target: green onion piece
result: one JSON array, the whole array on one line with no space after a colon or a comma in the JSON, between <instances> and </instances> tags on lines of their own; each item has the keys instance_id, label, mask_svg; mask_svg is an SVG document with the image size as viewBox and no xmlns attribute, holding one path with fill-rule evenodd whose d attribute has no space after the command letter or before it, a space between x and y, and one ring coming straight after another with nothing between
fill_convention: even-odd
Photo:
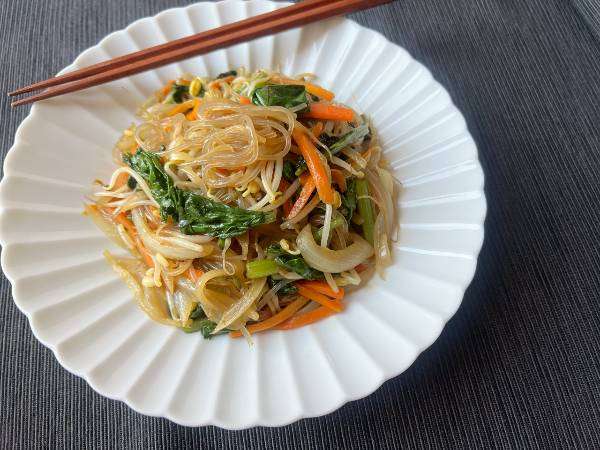
<instances>
[{"instance_id":1,"label":"green onion piece","mask_svg":"<svg viewBox=\"0 0 600 450\"><path fill-rule=\"evenodd\" d=\"M272 275L278 272L278 265L272 260L266 259L261 260L257 260L251 261L246 264L246 274L248 278L252 279L256 278L260 278Z\"/></svg>"},{"instance_id":2,"label":"green onion piece","mask_svg":"<svg viewBox=\"0 0 600 450\"><path fill-rule=\"evenodd\" d=\"M369 190L367 180L363 179L356 179L356 192L358 207L358 211L363 221L362 226L364 238L372 245L374 241L374 213L373 204L369 196Z\"/></svg>"}]
</instances>

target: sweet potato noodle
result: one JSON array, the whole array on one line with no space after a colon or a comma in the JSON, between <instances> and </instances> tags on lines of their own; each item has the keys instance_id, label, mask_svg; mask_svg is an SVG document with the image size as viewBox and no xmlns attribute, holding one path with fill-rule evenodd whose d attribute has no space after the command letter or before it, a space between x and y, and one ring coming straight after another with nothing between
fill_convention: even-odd
<instances>
[{"instance_id":1,"label":"sweet potato noodle","mask_svg":"<svg viewBox=\"0 0 600 450\"><path fill-rule=\"evenodd\" d=\"M292 77L264 69L251 73L242 68L212 78L184 75L160 88L137 110L138 122L125 129L112 152L117 167L106 184L98 180L84 211L111 240L131 254L127 258L106 252L106 259L131 289L141 309L154 321L190 332L200 332L206 339L224 332L236 337L274 329L287 330L310 324L344 310L346 290L359 286L374 269L383 277L385 268L392 262L391 242L396 232L395 197L399 187L387 168L375 131L365 116L335 101L333 93L314 83L311 73Z\"/></svg>"}]
</instances>

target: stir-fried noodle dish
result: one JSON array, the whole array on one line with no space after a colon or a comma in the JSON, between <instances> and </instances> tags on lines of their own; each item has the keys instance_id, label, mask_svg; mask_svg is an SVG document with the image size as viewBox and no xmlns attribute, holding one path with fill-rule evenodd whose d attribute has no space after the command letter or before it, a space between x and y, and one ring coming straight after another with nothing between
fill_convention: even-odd
<instances>
[{"instance_id":1,"label":"stir-fried noodle dish","mask_svg":"<svg viewBox=\"0 0 600 450\"><path fill-rule=\"evenodd\" d=\"M133 292L139 306L152 320L209 338L222 333L251 340L252 334L268 330L288 330L311 324L345 309L345 291L356 288L374 270L384 277L384 268L391 263L391 240L396 232L395 195L399 187L386 167L375 131L366 117L335 101L333 93L316 84L311 73L292 77L268 70L252 72L240 68L212 79L185 75L161 88L138 109L139 122L124 130L112 153L117 167L107 184L98 180L84 212L116 243L131 254L126 258L105 252L106 259Z\"/></svg>"}]
</instances>

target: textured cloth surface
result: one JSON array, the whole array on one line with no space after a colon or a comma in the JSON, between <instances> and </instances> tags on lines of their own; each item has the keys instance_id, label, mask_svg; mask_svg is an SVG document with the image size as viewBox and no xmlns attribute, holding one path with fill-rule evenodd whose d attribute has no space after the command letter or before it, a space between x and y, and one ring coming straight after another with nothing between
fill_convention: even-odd
<instances>
[{"instance_id":1,"label":"textured cloth surface","mask_svg":"<svg viewBox=\"0 0 600 450\"><path fill-rule=\"evenodd\" d=\"M600 8L597 0L400 0L391 5L355 15L357 22L378 30L407 49L428 67L449 92L464 114L477 143L486 177L486 191L489 205L485 241L475 278L459 310L437 341L404 374L389 381L368 398L353 402L325 417L303 420L290 426L230 432L213 427L185 428L163 419L140 416L122 403L99 396L82 380L62 369L50 351L35 340L24 317L13 304L8 281L3 276L0 286L0 448L319 448L453 448L600 447L600 284L599 259L600 190L596 168L600 167ZM0 92L51 75L72 61L78 53L136 19L188 2L181 0L5 0L0 3L1 68ZM0 94L0 148L3 158L27 109L10 110L5 96Z\"/></svg>"}]
</instances>

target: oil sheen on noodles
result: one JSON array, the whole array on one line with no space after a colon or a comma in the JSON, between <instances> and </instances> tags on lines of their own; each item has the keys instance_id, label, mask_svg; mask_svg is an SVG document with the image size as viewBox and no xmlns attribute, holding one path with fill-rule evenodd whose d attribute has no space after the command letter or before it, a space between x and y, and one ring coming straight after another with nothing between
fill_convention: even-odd
<instances>
[{"instance_id":1,"label":"oil sheen on noodles","mask_svg":"<svg viewBox=\"0 0 600 450\"><path fill-rule=\"evenodd\" d=\"M106 183L97 179L84 211L113 242L131 253L127 258L104 252L108 262L131 289L140 308L154 321L208 338L226 333L235 338L269 330L290 330L316 322L344 310L347 291L358 288L375 271L383 277L392 257L390 241L396 236L395 198L399 186L387 169L376 133L366 117L335 100L335 94L317 84L310 73L292 77L268 70L250 72L241 67L213 78L185 74L161 87L138 109L136 122L126 128L112 151L116 168Z\"/></svg>"}]
</instances>

